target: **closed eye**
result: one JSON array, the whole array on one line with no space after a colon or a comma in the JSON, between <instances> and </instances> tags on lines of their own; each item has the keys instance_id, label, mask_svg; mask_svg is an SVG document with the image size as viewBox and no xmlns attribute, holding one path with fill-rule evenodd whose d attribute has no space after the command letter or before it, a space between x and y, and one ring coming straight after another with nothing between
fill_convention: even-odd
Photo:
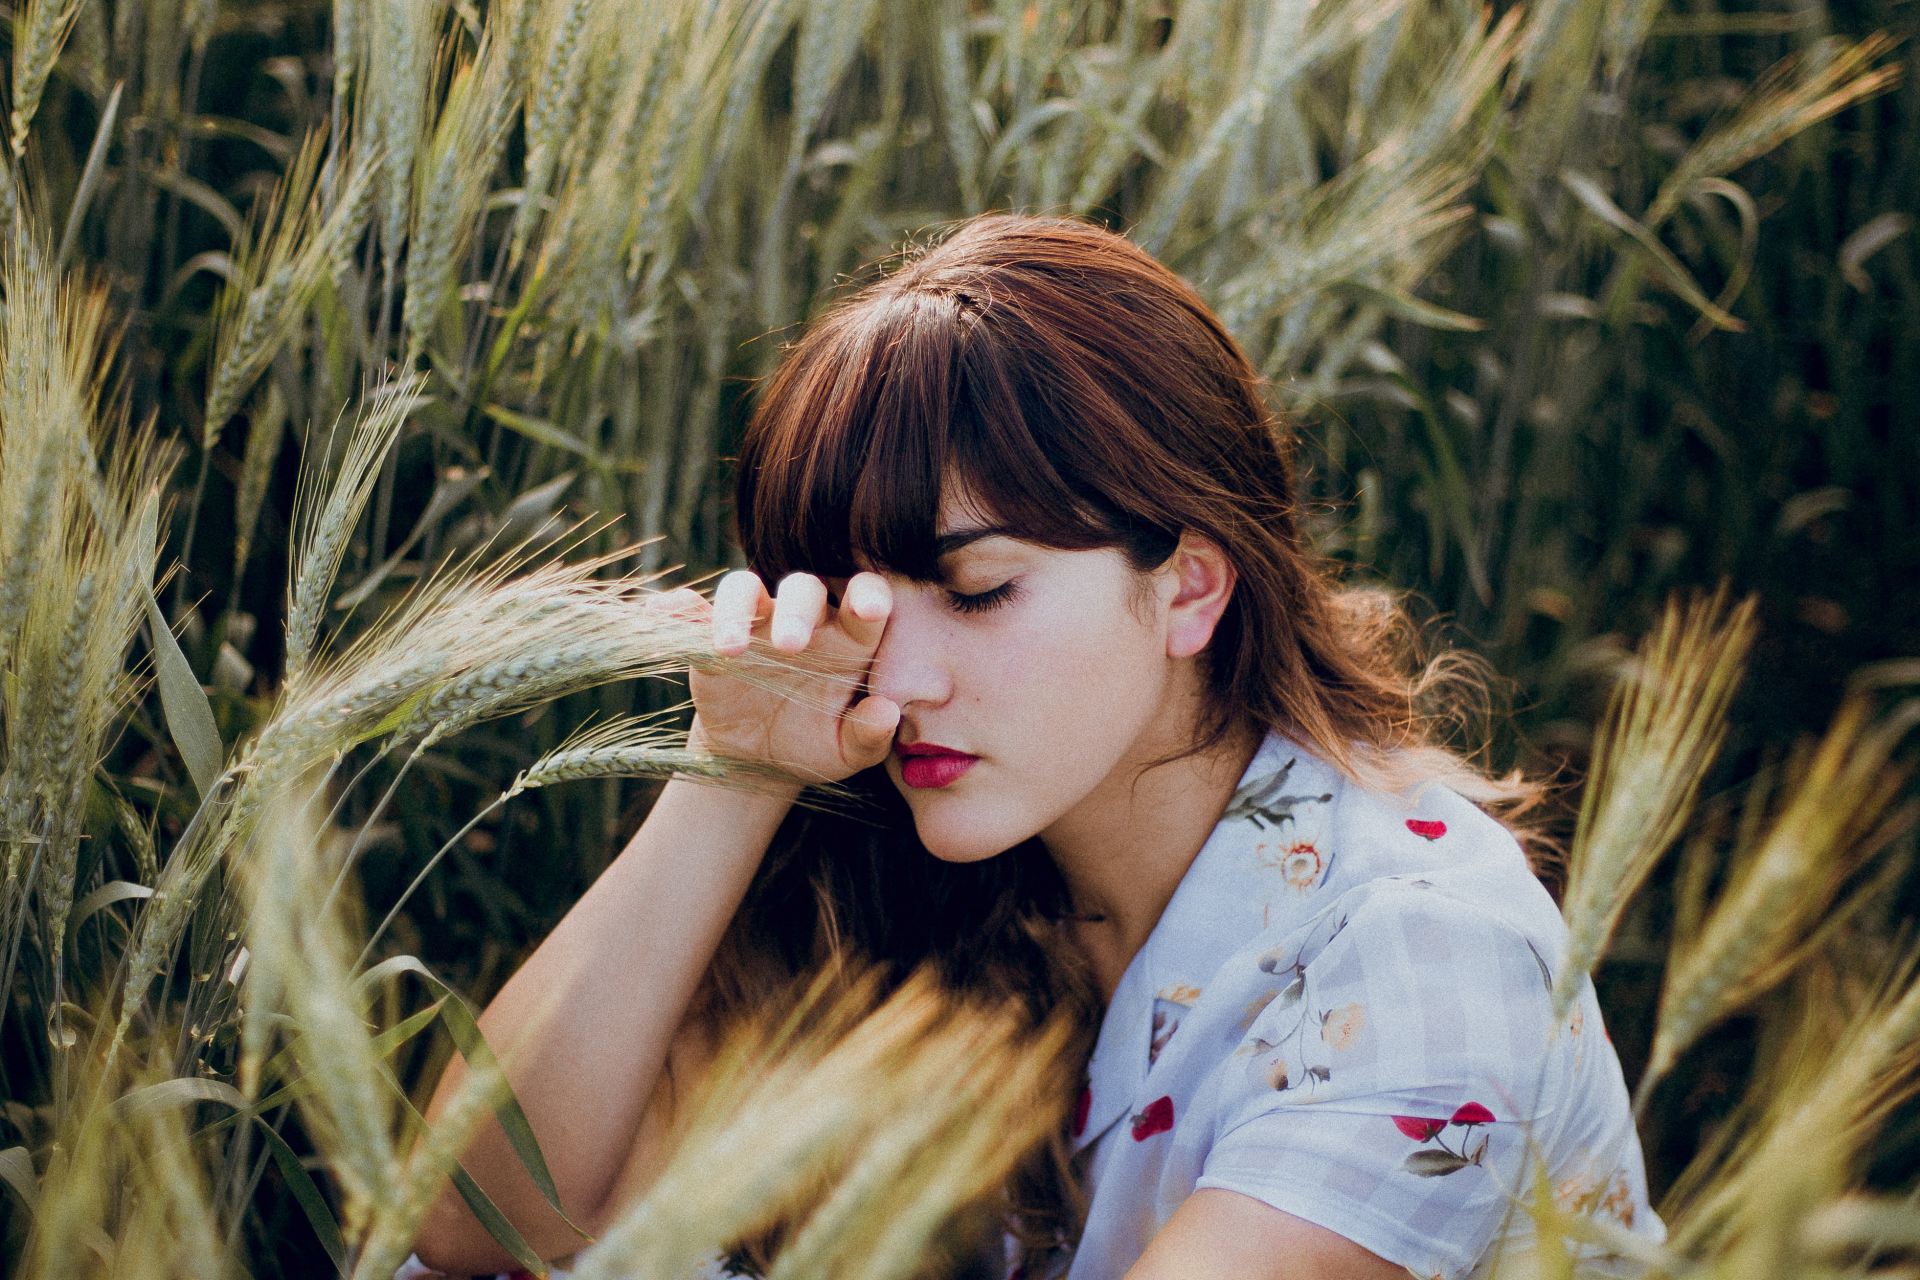
<instances>
[{"instance_id":1,"label":"closed eye","mask_svg":"<svg viewBox=\"0 0 1920 1280\"><path fill-rule=\"evenodd\" d=\"M996 608L1018 597L1019 588L1016 580L1011 580L985 592L969 594L949 590L948 594L953 608L960 613L980 613Z\"/></svg>"}]
</instances>

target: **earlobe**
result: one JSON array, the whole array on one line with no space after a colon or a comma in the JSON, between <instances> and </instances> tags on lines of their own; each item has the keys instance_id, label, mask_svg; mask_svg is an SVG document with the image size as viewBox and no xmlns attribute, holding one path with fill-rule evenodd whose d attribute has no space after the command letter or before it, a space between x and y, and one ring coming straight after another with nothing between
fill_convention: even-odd
<instances>
[{"instance_id":1,"label":"earlobe","mask_svg":"<svg viewBox=\"0 0 1920 1280\"><path fill-rule=\"evenodd\" d=\"M1183 533L1174 555L1175 592L1169 604L1167 628L1167 656L1174 658L1193 657L1206 649L1231 597L1238 576L1231 561L1215 543L1190 533Z\"/></svg>"}]
</instances>

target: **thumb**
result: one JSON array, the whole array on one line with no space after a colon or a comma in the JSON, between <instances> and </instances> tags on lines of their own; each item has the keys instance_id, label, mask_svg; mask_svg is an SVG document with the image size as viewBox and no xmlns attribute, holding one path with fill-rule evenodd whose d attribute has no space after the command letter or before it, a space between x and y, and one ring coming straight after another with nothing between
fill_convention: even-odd
<instances>
[{"instance_id":1,"label":"thumb","mask_svg":"<svg viewBox=\"0 0 1920 1280\"><path fill-rule=\"evenodd\" d=\"M868 768L884 759L891 745L892 738L900 719L900 707L886 697L867 696L848 712L841 732L843 757L857 769Z\"/></svg>"}]
</instances>

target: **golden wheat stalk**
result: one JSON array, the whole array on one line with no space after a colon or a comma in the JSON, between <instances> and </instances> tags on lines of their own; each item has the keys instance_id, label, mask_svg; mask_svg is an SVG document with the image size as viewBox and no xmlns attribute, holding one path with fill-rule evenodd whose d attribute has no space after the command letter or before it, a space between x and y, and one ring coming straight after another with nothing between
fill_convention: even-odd
<instances>
[{"instance_id":1,"label":"golden wheat stalk","mask_svg":"<svg viewBox=\"0 0 1920 1280\"><path fill-rule=\"evenodd\" d=\"M190 1129L195 1102L234 1102L230 1089L216 1081L174 1078L168 1064L173 1027L157 1027L136 1070L82 1058L84 1074L74 1095L79 1104L65 1110L47 1135L45 1163L33 1185L32 1216L27 1222L20 1274L34 1276L121 1275L136 1280L174 1280L187 1275L220 1276L241 1274L242 1268L211 1182L205 1154Z\"/></svg>"},{"instance_id":2,"label":"golden wheat stalk","mask_svg":"<svg viewBox=\"0 0 1920 1280\"><path fill-rule=\"evenodd\" d=\"M331 868L322 862L329 835L322 816L323 770L289 786L275 797L273 822L262 824L254 855L238 865L247 897L248 990L246 996L247 1037L257 1053L282 1005L292 1021L287 1033L304 1090L298 1097L303 1122L324 1154L343 1195L343 1227L351 1238L364 1232L380 1207L394 1204L403 1178L394 1146L394 1099L349 977L350 958L339 921L314 907L324 899Z\"/></svg>"},{"instance_id":3,"label":"golden wheat stalk","mask_svg":"<svg viewBox=\"0 0 1920 1280\"><path fill-rule=\"evenodd\" d=\"M1804 949L1808 934L1821 925L1850 874L1912 818L1912 807L1895 808L1906 771L1891 762L1904 728L1897 720L1875 724L1863 698L1845 701L1816 749L1796 752L1786 771L1795 779L1763 829L1738 845L1728 883L1698 930L1676 939L1661 996L1657 1028L1648 1066L1639 1088L1642 1100L1703 1031L1780 980Z\"/></svg>"},{"instance_id":4,"label":"golden wheat stalk","mask_svg":"<svg viewBox=\"0 0 1920 1280\"><path fill-rule=\"evenodd\" d=\"M1731 1129L1730 1140L1707 1150L1704 1170L1691 1169L1675 1190L1673 1244L1692 1256L1722 1259L1736 1269L1805 1256L1813 1244L1807 1236L1817 1210L1855 1189L1863 1155L1889 1112L1920 1085L1920 975L1912 958L1902 961L1855 1006L1834 983L1811 984L1805 994L1789 1051L1781 1052L1756 1084L1757 1112Z\"/></svg>"},{"instance_id":5,"label":"golden wheat stalk","mask_svg":"<svg viewBox=\"0 0 1920 1280\"><path fill-rule=\"evenodd\" d=\"M1060 1029L1038 1039L1020 1035L1011 1018L956 1005L923 972L868 1014L872 982L855 979L817 1031L773 1036L771 1047L759 1050L750 1036L728 1047L699 1097L673 1158L643 1199L625 1210L576 1261L578 1280L602 1280L631 1274L686 1275L703 1260L791 1216L828 1215L812 1233L803 1225L794 1241L804 1258L836 1259L835 1273L886 1278L910 1274L923 1264L932 1233L961 1209L996 1189L1019 1157L1059 1122L1065 1094L1058 1089Z\"/></svg>"},{"instance_id":6,"label":"golden wheat stalk","mask_svg":"<svg viewBox=\"0 0 1920 1280\"><path fill-rule=\"evenodd\" d=\"M446 5L443 0L411 0L372 6L366 26L366 70L362 80L366 108L358 113L382 161L376 198L386 287L392 289L408 224L415 164L424 134L424 121L436 43Z\"/></svg>"},{"instance_id":7,"label":"golden wheat stalk","mask_svg":"<svg viewBox=\"0 0 1920 1280\"><path fill-rule=\"evenodd\" d=\"M107 301L103 290L67 286L54 270L37 225L21 220L8 229L3 269L7 303L0 321L0 488L0 669L6 666L28 602L49 563L42 550L59 539L88 487L106 351ZM50 598L67 599L63 591L54 590Z\"/></svg>"},{"instance_id":8,"label":"golden wheat stalk","mask_svg":"<svg viewBox=\"0 0 1920 1280\"><path fill-rule=\"evenodd\" d=\"M1702 780L1724 739L1727 713L1755 635L1755 603L1752 596L1729 609L1724 589L1685 606L1671 600L1612 696L1595 746L1593 771L1585 788L1569 858L1563 910L1570 936L1554 983L1556 1017L1568 1010L1606 947L1624 911L1664 851L1680 835L1694 807Z\"/></svg>"},{"instance_id":9,"label":"golden wheat stalk","mask_svg":"<svg viewBox=\"0 0 1920 1280\"><path fill-rule=\"evenodd\" d=\"M1883 32L1854 43L1829 41L1780 62L1741 101L1735 115L1694 143L1662 184L1643 222L1656 228L1708 179L1724 176L1807 128L1896 83L1902 71L1898 62L1877 65L1897 44Z\"/></svg>"}]
</instances>

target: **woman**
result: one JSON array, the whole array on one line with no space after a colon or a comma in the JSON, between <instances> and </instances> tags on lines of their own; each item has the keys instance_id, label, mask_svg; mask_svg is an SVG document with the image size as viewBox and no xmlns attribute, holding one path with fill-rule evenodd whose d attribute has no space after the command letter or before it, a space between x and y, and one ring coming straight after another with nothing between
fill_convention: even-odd
<instances>
[{"instance_id":1,"label":"woman","mask_svg":"<svg viewBox=\"0 0 1920 1280\"><path fill-rule=\"evenodd\" d=\"M716 650L817 655L866 670L854 696L795 662L786 696L707 672L692 676L695 744L780 765L793 780L783 792L750 797L673 780L627 848L487 1008L482 1028L517 1057L511 1074L568 1205L601 1222L658 1167L679 1069L694 1073L719 1027L833 954L936 965L950 983L1080 1019L1088 1065L1068 1131L1024 1169L1007 1225L1010 1270L1089 1278L1463 1276L1530 1238L1529 1215L1511 1209L1545 1178L1562 1205L1657 1239L1623 1081L1590 990L1557 1022L1547 995L1564 936L1553 904L1503 823L1535 797L1518 777L1491 780L1443 748L1421 710L1452 678L1443 666L1407 672L1404 618L1378 594L1338 589L1302 534L1290 436L1264 405L1257 373L1191 287L1121 237L1075 220L982 215L829 311L788 353L759 400L739 454L737 522L749 566L722 579L711 602L684 590L665 604L711 616ZM539 1248L575 1246L493 1129L465 1164ZM449 1191L432 1214L419 1254L444 1270L489 1270L506 1260ZM794 807L804 783L841 780L874 800L880 823Z\"/></svg>"}]
</instances>

